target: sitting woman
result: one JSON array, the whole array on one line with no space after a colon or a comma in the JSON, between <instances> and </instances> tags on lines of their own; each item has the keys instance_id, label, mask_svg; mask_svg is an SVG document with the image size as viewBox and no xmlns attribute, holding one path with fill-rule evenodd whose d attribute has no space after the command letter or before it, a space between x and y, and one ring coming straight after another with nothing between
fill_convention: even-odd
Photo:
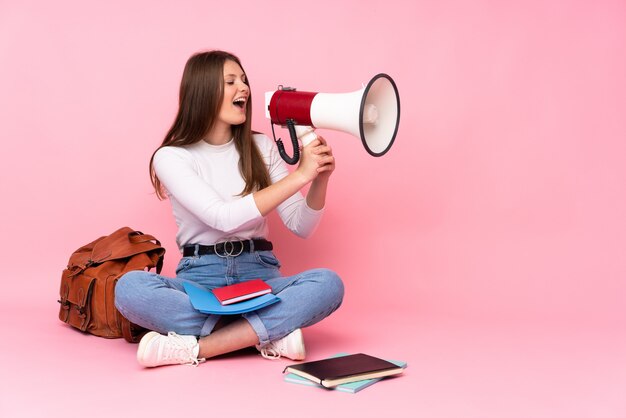
<instances>
[{"instance_id":1,"label":"sitting woman","mask_svg":"<svg viewBox=\"0 0 626 418\"><path fill-rule=\"evenodd\" d=\"M186 64L181 82L178 113L162 144L153 154L150 164L151 179L159 199L169 197L178 230L176 239L183 256L177 267L175 279L143 271L129 272L117 282L115 305L128 320L151 330L138 345L137 360L146 367L174 364L195 364L218 355L253 346L266 358L305 359L305 349L301 328L315 324L335 311L341 305L344 289L341 279L329 269L314 269L288 277L281 276L279 262L272 252L273 246L268 240L267 215L275 208L286 226L299 237L308 237L314 231L322 216L329 178L335 167L332 150L321 137L303 148L298 168L290 173L280 157L273 140L251 131L251 106L249 82L238 58L222 50L194 54ZM209 289L262 278L279 298L280 302L236 317L205 314L194 309L182 283L189 280ZM309 183L309 189L305 198L299 191Z\"/></svg>"}]
</instances>

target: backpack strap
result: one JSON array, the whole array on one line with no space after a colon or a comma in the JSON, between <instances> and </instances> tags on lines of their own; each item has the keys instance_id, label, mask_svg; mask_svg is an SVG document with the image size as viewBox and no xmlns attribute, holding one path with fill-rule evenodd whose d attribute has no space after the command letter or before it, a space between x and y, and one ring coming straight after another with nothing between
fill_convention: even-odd
<instances>
[{"instance_id":1,"label":"backpack strap","mask_svg":"<svg viewBox=\"0 0 626 418\"><path fill-rule=\"evenodd\" d=\"M132 323L125 318L126 317L121 316L121 327L122 335L125 340L130 343L138 343L146 330L142 329L144 332L137 332Z\"/></svg>"},{"instance_id":2,"label":"backpack strap","mask_svg":"<svg viewBox=\"0 0 626 418\"><path fill-rule=\"evenodd\" d=\"M141 233L140 231L135 231L127 227L120 229L112 234L95 243L91 252L89 259L92 263L97 264L107 261L130 257L137 254L155 251L161 254L165 252L165 250L157 239L151 235Z\"/></svg>"},{"instance_id":3,"label":"backpack strap","mask_svg":"<svg viewBox=\"0 0 626 418\"><path fill-rule=\"evenodd\" d=\"M138 231L134 231L130 233L129 234L129 239L131 243L135 244L147 242L152 242L156 243L157 247L161 245L160 241L153 236L148 234L143 234L142 232Z\"/></svg>"}]
</instances>

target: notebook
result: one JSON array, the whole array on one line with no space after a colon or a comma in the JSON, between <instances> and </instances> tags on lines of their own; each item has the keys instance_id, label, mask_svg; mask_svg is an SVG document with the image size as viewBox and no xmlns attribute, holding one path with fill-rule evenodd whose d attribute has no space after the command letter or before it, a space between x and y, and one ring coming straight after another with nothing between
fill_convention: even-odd
<instances>
[{"instance_id":1,"label":"notebook","mask_svg":"<svg viewBox=\"0 0 626 418\"><path fill-rule=\"evenodd\" d=\"M266 294L271 293L272 290L270 286L260 279L256 279L212 289L212 292L222 305L228 305L257 297Z\"/></svg>"},{"instance_id":2,"label":"notebook","mask_svg":"<svg viewBox=\"0 0 626 418\"><path fill-rule=\"evenodd\" d=\"M330 388L326 388L317 383L305 378L292 373L288 373L284 375L283 380L290 383L298 384L320 388L327 390L335 390L348 393L356 393L374 384L383 379L384 378L376 378L357 381L341 384ZM407 368L407 362L403 361L389 360L391 362L403 368ZM331 357L345 356L349 353L339 353Z\"/></svg>"},{"instance_id":3,"label":"notebook","mask_svg":"<svg viewBox=\"0 0 626 418\"><path fill-rule=\"evenodd\" d=\"M203 313L224 315L239 314L260 309L280 301L280 298L272 294L267 294L240 302L227 305L222 305L211 291L205 288L191 282L184 282L183 284L185 291L189 297L192 305L195 309Z\"/></svg>"},{"instance_id":4,"label":"notebook","mask_svg":"<svg viewBox=\"0 0 626 418\"><path fill-rule=\"evenodd\" d=\"M386 360L362 353L324 359L321 360L295 364L286 367L284 372L292 373L312 381L328 388L347 383L358 381L385 377L402 373L404 368Z\"/></svg>"}]
</instances>

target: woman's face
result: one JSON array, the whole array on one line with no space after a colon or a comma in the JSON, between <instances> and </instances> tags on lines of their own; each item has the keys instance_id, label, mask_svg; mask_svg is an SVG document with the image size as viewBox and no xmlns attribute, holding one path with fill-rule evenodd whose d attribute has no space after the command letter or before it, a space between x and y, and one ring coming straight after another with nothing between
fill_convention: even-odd
<instances>
[{"instance_id":1,"label":"woman's face","mask_svg":"<svg viewBox=\"0 0 626 418\"><path fill-rule=\"evenodd\" d=\"M224 95L223 100L218 117L219 121L228 125L240 125L246 121L246 108L250 93L245 74L240 66L235 61L227 60L224 64Z\"/></svg>"}]
</instances>

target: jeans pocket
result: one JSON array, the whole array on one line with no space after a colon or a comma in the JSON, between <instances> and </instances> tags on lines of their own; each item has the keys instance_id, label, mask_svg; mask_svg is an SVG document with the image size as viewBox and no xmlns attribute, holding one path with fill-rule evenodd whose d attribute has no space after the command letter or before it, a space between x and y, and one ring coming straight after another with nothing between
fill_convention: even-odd
<instances>
[{"instance_id":1,"label":"jeans pocket","mask_svg":"<svg viewBox=\"0 0 626 418\"><path fill-rule=\"evenodd\" d=\"M191 265L193 260L192 257L185 257L180 260L180 261L175 271L177 275L181 272L187 270Z\"/></svg>"},{"instance_id":2,"label":"jeans pocket","mask_svg":"<svg viewBox=\"0 0 626 418\"><path fill-rule=\"evenodd\" d=\"M280 268L281 266L279 261L271 251L260 251L255 253L257 261L262 265L266 267L275 268Z\"/></svg>"}]
</instances>

